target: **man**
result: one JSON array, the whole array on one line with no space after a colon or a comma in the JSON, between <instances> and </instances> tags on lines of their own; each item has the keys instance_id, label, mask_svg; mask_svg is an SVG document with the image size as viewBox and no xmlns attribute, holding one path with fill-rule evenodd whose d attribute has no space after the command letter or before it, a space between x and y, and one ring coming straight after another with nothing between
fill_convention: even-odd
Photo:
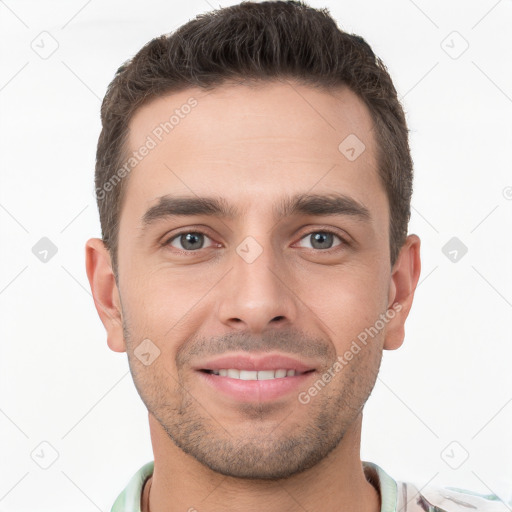
<instances>
[{"instance_id":1,"label":"man","mask_svg":"<svg viewBox=\"0 0 512 512\"><path fill-rule=\"evenodd\" d=\"M106 329L110 349L127 354L134 383L148 411L154 459L139 470L116 501L111 511L330 511L467 510L467 506L491 511L491 500L451 490L422 490L391 478L380 466L360 459L361 413L376 381L383 351L399 348L404 339L404 328L420 273L420 239L407 231L412 190L412 168L405 117L387 70L362 38L342 32L326 10L316 10L300 2L247 2L197 17L170 35L155 38L119 69L101 105L102 129L97 150L96 189L103 237L86 243L86 267L97 310Z\"/></svg>"}]
</instances>

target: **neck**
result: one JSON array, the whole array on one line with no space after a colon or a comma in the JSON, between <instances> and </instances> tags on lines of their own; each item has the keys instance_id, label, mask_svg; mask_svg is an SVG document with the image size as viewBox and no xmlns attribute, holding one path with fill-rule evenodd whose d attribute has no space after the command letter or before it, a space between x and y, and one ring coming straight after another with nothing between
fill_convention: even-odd
<instances>
[{"instance_id":1,"label":"neck","mask_svg":"<svg viewBox=\"0 0 512 512\"><path fill-rule=\"evenodd\" d=\"M176 447L154 417L149 413L149 420L154 456L154 472L144 487L142 498L142 512L170 512L188 510L225 512L242 509L247 512L258 512L263 509L269 512L296 511L320 511L357 510L361 512L380 512L380 494L366 479L359 454L362 413L351 426L338 446L320 463L309 469L286 479L272 481L252 480L229 477L212 471Z\"/></svg>"}]
</instances>

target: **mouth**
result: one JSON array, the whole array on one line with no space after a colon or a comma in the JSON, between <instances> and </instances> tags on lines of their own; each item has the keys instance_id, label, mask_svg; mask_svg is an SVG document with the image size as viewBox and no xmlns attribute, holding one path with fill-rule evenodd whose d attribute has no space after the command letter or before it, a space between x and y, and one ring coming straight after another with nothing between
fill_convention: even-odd
<instances>
[{"instance_id":1,"label":"mouth","mask_svg":"<svg viewBox=\"0 0 512 512\"><path fill-rule=\"evenodd\" d=\"M303 387L317 370L315 365L282 354L255 354L239 353L221 357L214 360L207 361L195 367L196 374L200 376L200 382L206 386L212 393L212 400L218 400L220 396L239 402L266 402L291 397L293 392Z\"/></svg>"},{"instance_id":2,"label":"mouth","mask_svg":"<svg viewBox=\"0 0 512 512\"><path fill-rule=\"evenodd\" d=\"M265 380L271 380L297 376L313 372L315 371L314 369L303 371L302 372L294 369L261 370L244 370L233 368L221 369L216 370L212 369L202 369L201 371L213 375L246 381Z\"/></svg>"}]
</instances>

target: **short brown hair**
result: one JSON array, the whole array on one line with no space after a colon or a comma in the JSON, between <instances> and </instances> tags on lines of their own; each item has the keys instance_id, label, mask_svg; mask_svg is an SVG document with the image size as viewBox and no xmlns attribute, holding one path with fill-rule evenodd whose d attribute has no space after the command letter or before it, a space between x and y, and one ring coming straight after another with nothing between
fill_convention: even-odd
<instances>
[{"instance_id":1,"label":"short brown hair","mask_svg":"<svg viewBox=\"0 0 512 512\"><path fill-rule=\"evenodd\" d=\"M210 89L232 80L249 79L269 81L290 78L303 84L326 89L347 86L362 99L368 108L375 126L378 170L388 198L390 211L390 256L392 266L407 236L412 190L412 167L405 116L394 86L385 66L362 37L341 31L327 9L315 9L300 1L268 1L259 3L244 1L239 4L199 15L170 34L155 38L146 44L137 54L122 65L109 85L101 107L102 130L98 142L96 158L95 183L103 240L111 256L113 271L117 279L117 255L119 219L126 179L120 179L117 185L114 180L125 156L129 122L137 109L156 97L194 87Z\"/></svg>"}]
</instances>

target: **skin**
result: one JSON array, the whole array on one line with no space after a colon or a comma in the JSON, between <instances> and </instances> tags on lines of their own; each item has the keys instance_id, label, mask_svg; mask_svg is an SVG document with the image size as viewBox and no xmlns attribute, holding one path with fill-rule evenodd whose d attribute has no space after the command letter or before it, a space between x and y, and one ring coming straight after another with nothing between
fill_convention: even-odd
<instances>
[{"instance_id":1,"label":"skin","mask_svg":"<svg viewBox=\"0 0 512 512\"><path fill-rule=\"evenodd\" d=\"M200 511L380 511L380 495L366 479L359 454L363 407L376 381L383 350L396 350L404 340L404 325L410 309L420 273L420 239L415 235L409 235L393 268L389 261L389 202L377 172L375 139L370 113L362 101L346 87L329 92L285 81L262 84L226 84L209 92L192 88L153 100L137 111L130 123L129 149L135 151L158 124L193 96L199 104L129 173L119 227L119 287L114 280L109 253L100 239L92 238L86 243L86 268L97 310L106 329L109 348L117 352L126 351L135 385L147 408L155 463L155 472L144 488L143 511L157 512L196 509ZM304 390L313 384L364 330L395 304L401 309L308 404L300 403L295 392L269 402L241 402L214 390L200 378L193 365L211 355L240 352L288 354L315 364ZM371 215L367 222L350 215L307 215L300 213L276 220L271 213L283 197L299 193L329 194L334 191L345 194L366 207ZM239 212L231 219L205 215L163 218L143 231L142 215L165 194L221 197ZM352 132L367 146L357 160L349 161L337 147ZM206 233L203 248L185 251L179 236L160 246L178 232L197 233L198 228ZM133 352L143 339L149 339L161 352L150 365L143 365ZM249 235L263 248L261 254L250 264L237 253L236 247ZM319 249L311 235L331 229L337 234Z\"/></svg>"}]
</instances>

